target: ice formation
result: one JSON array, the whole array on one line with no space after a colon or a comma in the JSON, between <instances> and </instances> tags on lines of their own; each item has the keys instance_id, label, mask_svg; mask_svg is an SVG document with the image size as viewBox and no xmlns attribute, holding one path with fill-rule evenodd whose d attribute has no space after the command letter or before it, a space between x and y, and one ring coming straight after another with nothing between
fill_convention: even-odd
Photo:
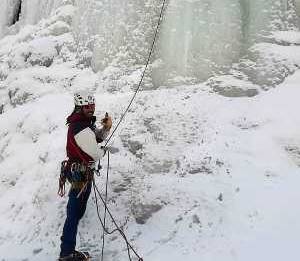
<instances>
[{"instance_id":1,"label":"ice formation","mask_svg":"<svg viewBox=\"0 0 300 261\"><path fill-rule=\"evenodd\" d=\"M260 56L253 47L255 43L263 42L275 31L298 30L299 23L297 14L300 9L300 0L169 0L166 6L162 25L160 29L148 82L153 87L182 82L195 82L204 81L213 76L228 73L234 66L256 84L265 85L274 85L281 81L265 80L257 74L265 64L261 66ZM73 4L78 8L74 16L72 30L76 39L78 51L89 57L85 58L95 71L102 71L109 66L114 66L122 68L123 73L127 73L135 68L144 64L147 58L160 12L162 1L148 0L139 1L131 0L120 0L116 1L100 0L6 0L1 2L0 17L0 37L6 34L13 33L20 27L29 24L34 24L46 17L56 10L58 6L65 4ZM248 66L254 64L255 69L250 72L244 69L245 59ZM269 58L261 57L264 61ZM278 70L282 70L280 64Z\"/></svg>"}]
</instances>

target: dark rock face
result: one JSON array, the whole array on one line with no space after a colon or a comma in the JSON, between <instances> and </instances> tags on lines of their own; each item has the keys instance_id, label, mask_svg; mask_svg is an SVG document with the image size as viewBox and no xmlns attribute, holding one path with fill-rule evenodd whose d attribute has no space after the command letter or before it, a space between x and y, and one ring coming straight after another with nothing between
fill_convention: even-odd
<instances>
[{"instance_id":1,"label":"dark rock face","mask_svg":"<svg viewBox=\"0 0 300 261\"><path fill-rule=\"evenodd\" d=\"M18 23L21 13L22 1L20 0L18 0L15 4L13 12L13 16L11 22L10 21L9 26L14 25L17 21Z\"/></svg>"}]
</instances>

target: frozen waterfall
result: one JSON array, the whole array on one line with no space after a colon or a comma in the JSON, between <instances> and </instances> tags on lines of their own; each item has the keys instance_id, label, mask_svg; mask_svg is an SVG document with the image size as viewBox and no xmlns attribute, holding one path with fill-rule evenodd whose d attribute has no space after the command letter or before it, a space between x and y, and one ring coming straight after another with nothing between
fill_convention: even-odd
<instances>
[{"instance_id":1,"label":"frozen waterfall","mask_svg":"<svg viewBox=\"0 0 300 261\"><path fill-rule=\"evenodd\" d=\"M236 62L245 51L260 35L268 33L271 29L276 30L283 30L294 24L288 22L288 1L260 0L200 0L196 1L174 0L169 4L161 35L158 51L159 53L158 57L162 59L167 69L163 77L167 74L170 78L179 75L194 77L198 79L205 79L221 70L224 70L234 62Z\"/></svg>"},{"instance_id":2,"label":"frozen waterfall","mask_svg":"<svg viewBox=\"0 0 300 261\"><path fill-rule=\"evenodd\" d=\"M262 70L264 57L262 57L251 49L255 43L264 42L270 36L272 31L298 30L299 25L298 16L300 12L300 0L168 0L163 21L152 60L151 69L147 76L147 84L153 88L163 85L204 81L213 76L229 73L235 67L248 77L252 82L262 85L268 85L277 84L281 80L271 81L264 81L263 77L258 77L256 72ZM96 71L102 71L109 66L122 68L122 73L129 73L139 68L145 63L153 37L155 27L157 23L162 1L152 0L114 0L2 0L0 6L0 37L5 34L14 33L16 27L35 23L48 16L59 6L63 4L72 4L78 8L73 19L73 30L77 44L77 52L83 53L88 64ZM257 69L250 71L244 68L245 61Z\"/></svg>"},{"instance_id":3,"label":"frozen waterfall","mask_svg":"<svg viewBox=\"0 0 300 261\"><path fill-rule=\"evenodd\" d=\"M38 23L41 19L49 17L58 7L67 4L72 4L75 2L72 0L0 0L0 38L7 34L15 33L15 27L20 27L24 26L28 24L34 24ZM15 24L18 20L18 22L15 26Z\"/></svg>"},{"instance_id":4,"label":"frozen waterfall","mask_svg":"<svg viewBox=\"0 0 300 261\"><path fill-rule=\"evenodd\" d=\"M212 76L228 72L234 64L238 63L240 58L253 55L247 51L254 43L259 42L269 35L271 31L294 30L298 29L298 17L296 13L300 6L300 1L288 0L170 0L168 2L153 59L152 70L149 76L152 87L179 82L195 82L205 80ZM127 67L144 64L151 42L162 2L152 0L136 1L132 0L112 1L99 0L91 1L77 0L78 10L85 10L79 12L75 18L74 28L79 44L88 47L92 52L92 66L97 71L102 70L109 65ZM265 84L255 79L258 84Z\"/></svg>"}]
</instances>

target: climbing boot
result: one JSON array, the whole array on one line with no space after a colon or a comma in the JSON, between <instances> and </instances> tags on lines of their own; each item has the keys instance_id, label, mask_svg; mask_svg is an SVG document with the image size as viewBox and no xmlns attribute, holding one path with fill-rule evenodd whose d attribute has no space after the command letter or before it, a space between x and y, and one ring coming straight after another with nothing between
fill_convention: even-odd
<instances>
[{"instance_id":1,"label":"climbing boot","mask_svg":"<svg viewBox=\"0 0 300 261\"><path fill-rule=\"evenodd\" d=\"M60 261L86 261L90 259L90 256L88 252L84 252L76 251L76 249L73 253L67 256L61 257L57 260Z\"/></svg>"}]
</instances>

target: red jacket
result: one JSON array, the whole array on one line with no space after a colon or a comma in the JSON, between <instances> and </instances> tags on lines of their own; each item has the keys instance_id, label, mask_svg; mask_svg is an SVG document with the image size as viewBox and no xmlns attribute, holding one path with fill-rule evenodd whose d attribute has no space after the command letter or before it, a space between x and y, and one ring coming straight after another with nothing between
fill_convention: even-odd
<instances>
[{"instance_id":1,"label":"red jacket","mask_svg":"<svg viewBox=\"0 0 300 261\"><path fill-rule=\"evenodd\" d=\"M67 139L67 143L66 148L67 156L71 162L78 162L86 164L92 163L96 161L101 158L104 154L102 150L98 148L97 143L101 142L105 139L109 132L102 129L97 129L95 125L96 118L94 115L91 119L86 117L80 112L71 114L67 119L67 124L69 125Z\"/></svg>"}]
</instances>

